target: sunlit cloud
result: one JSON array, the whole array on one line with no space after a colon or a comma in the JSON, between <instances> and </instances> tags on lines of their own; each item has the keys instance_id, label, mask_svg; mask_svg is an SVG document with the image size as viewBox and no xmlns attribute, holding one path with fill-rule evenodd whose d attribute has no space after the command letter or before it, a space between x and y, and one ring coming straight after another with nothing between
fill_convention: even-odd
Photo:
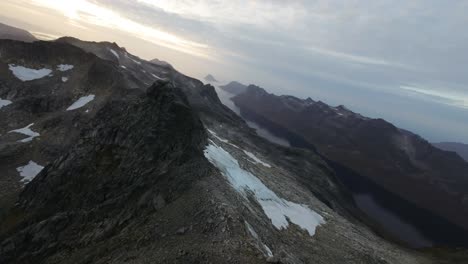
<instances>
[{"instance_id":1,"label":"sunlit cloud","mask_svg":"<svg viewBox=\"0 0 468 264\"><path fill-rule=\"evenodd\" d=\"M400 63L392 62L382 59L375 58L345 53L326 49L315 47L309 46L304 49L310 52L327 56L342 60L348 61L354 63L381 66L396 67L411 70L415 68Z\"/></svg>"},{"instance_id":2,"label":"sunlit cloud","mask_svg":"<svg viewBox=\"0 0 468 264\"><path fill-rule=\"evenodd\" d=\"M48 33L36 31L31 31L30 33L34 35L37 39L42 40L46 40L46 41L58 39L58 38L62 36L60 36Z\"/></svg>"},{"instance_id":3,"label":"sunlit cloud","mask_svg":"<svg viewBox=\"0 0 468 264\"><path fill-rule=\"evenodd\" d=\"M407 85L403 85L399 87L408 92L412 95L420 97L431 100L436 102L443 103L454 106L468 109L468 94L459 92L454 92L443 90L425 89Z\"/></svg>"},{"instance_id":4,"label":"sunlit cloud","mask_svg":"<svg viewBox=\"0 0 468 264\"><path fill-rule=\"evenodd\" d=\"M90 24L124 32L130 35L155 44L182 52L201 57L212 58L208 52L209 46L205 44L192 41L185 39L160 29L139 23L128 18L105 7L95 4L88 0L70 0L66 1L58 0L32 0L33 5L49 8L59 12L69 19L76 22Z\"/></svg>"},{"instance_id":5,"label":"sunlit cloud","mask_svg":"<svg viewBox=\"0 0 468 264\"><path fill-rule=\"evenodd\" d=\"M233 0L228 1L210 0L182 0L178 1L170 0L138 0L139 3L144 3L160 9L166 12L171 13L198 20L208 21L223 25L228 24L232 25L245 24L259 27L268 28L273 25L287 27L292 26L300 19L306 15L314 17L314 13L308 12L303 8L303 4L299 1L269 1L259 0L255 1Z\"/></svg>"}]
</instances>

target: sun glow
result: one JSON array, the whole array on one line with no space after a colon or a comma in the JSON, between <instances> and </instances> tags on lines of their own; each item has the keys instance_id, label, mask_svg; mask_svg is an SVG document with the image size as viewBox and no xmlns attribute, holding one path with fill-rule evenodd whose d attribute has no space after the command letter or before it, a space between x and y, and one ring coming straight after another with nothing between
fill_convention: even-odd
<instances>
[{"instance_id":1,"label":"sun glow","mask_svg":"<svg viewBox=\"0 0 468 264\"><path fill-rule=\"evenodd\" d=\"M111 10L86 0L70 0L66 1L60 0L32 0L33 4L55 10L62 14L75 23L85 23L112 29L122 31L133 36L164 47L201 57L210 58L207 51L209 46L205 44L191 41L154 27L148 26L129 19Z\"/></svg>"}]
</instances>

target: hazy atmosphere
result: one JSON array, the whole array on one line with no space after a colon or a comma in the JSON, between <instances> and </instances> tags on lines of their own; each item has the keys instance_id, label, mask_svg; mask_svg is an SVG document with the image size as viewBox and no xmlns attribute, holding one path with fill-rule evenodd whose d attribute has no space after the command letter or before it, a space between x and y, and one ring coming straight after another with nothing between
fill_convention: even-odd
<instances>
[{"instance_id":1,"label":"hazy atmosphere","mask_svg":"<svg viewBox=\"0 0 468 264\"><path fill-rule=\"evenodd\" d=\"M0 4L0 22L27 29L39 38L52 39L62 36L71 36L94 41L114 41L131 52L145 59L156 58L167 61L180 71L200 79L210 72L223 83L234 80L247 84L256 84L276 94L291 94L302 98L309 97L334 105L343 104L355 111L371 117L382 117L398 126L415 132L431 141L453 141L468 142L468 95L466 67L468 60L467 1L416 0L412 1L336 1L328 0L306 1L213 1L195 0L177 1L138 0L134 1L116 0L2 0Z\"/></svg>"}]
</instances>

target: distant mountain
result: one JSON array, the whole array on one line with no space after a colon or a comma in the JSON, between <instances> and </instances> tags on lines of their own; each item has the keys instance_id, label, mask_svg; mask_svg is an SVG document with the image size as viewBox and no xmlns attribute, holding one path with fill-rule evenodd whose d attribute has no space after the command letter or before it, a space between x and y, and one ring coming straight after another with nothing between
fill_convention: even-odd
<instances>
[{"instance_id":1,"label":"distant mountain","mask_svg":"<svg viewBox=\"0 0 468 264\"><path fill-rule=\"evenodd\" d=\"M246 90L247 86L235 81L233 81L228 84L223 86L220 86L220 88L232 94L237 94L235 95L242 93Z\"/></svg>"},{"instance_id":2,"label":"distant mountain","mask_svg":"<svg viewBox=\"0 0 468 264\"><path fill-rule=\"evenodd\" d=\"M37 41L37 40L32 34L25 30L14 27L1 23L0 24L0 39L8 39L29 42Z\"/></svg>"},{"instance_id":3,"label":"distant mountain","mask_svg":"<svg viewBox=\"0 0 468 264\"><path fill-rule=\"evenodd\" d=\"M204 79L206 80L204 81L211 82L219 82L210 74L206 75Z\"/></svg>"},{"instance_id":4,"label":"distant mountain","mask_svg":"<svg viewBox=\"0 0 468 264\"><path fill-rule=\"evenodd\" d=\"M468 144L459 143L453 142L441 142L439 143L433 143L433 145L440 149L448 151L452 151L457 153L461 157L467 161L468 161Z\"/></svg>"},{"instance_id":5,"label":"distant mountain","mask_svg":"<svg viewBox=\"0 0 468 264\"><path fill-rule=\"evenodd\" d=\"M243 117L270 129L275 135L288 139L293 146L315 148L328 159L357 173L353 181L349 181L349 177L341 179L351 188L356 188L355 193L361 192L360 186L355 186L358 181L369 180L382 188L416 206L448 220L451 224L445 224L446 228L457 226L468 232L468 163L454 153L440 150L415 134L396 127L383 119L372 119L353 112L343 106L332 107L320 101L315 101L310 98L304 100L288 95L276 96L257 86L251 85L244 92L232 98L233 102L238 106ZM452 235L436 234L427 225L427 219L423 218L413 209L405 212L419 227L434 235L456 240L457 232L453 230ZM393 203L395 210L400 210L403 205ZM386 203L391 207L392 203Z\"/></svg>"},{"instance_id":6,"label":"distant mountain","mask_svg":"<svg viewBox=\"0 0 468 264\"><path fill-rule=\"evenodd\" d=\"M155 58L156 59L154 59L149 62L162 66L169 66L170 64L168 62L160 60Z\"/></svg>"}]
</instances>

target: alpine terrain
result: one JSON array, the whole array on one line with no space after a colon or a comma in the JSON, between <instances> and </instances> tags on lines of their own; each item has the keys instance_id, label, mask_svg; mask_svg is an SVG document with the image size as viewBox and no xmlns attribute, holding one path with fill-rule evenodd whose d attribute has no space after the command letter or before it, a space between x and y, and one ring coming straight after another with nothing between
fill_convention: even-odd
<instances>
[{"instance_id":1,"label":"alpine terrain","mask_svg":"<svg viewBox=\"0 0 468 264\"><path fill-rule=\"evenodd\" d=\"M295 144L291 147L275 144L261 137L239 116L221 102L214 87L180 73L167 62L157 60L147 61L131 54L117 44L109 42L86 42L69 36L52 41L36 41L0 40L0 263L317 263L402 263L467 263L465 252L442 249L413 249L389 232L383 231L355 202L352 191L341 176L346 167L402 198L424 208L430 201L436 209L427 212L438 221L447 221L462 229L466 228L466 181L456 178L468 165L455 154L437 150L416 135L399 129L381 120L369 120L341 107L332 110L320 103L272 96L257 88L246 88L251 101L239 94L235 102L244 109L280 127L291 128L286 132L304 141L304 145ZM274 100L277 118L272 121L268 107L254 100ZM466 240L448 241L440 238L441 246L459 245ZM307 119L292 114L306 112ZM243 107L254 103L259 109ZM441 202L450 202L450 207L443 207ZM379 164L371 156L382 158ZM431 197L424 196L430 191L435 191ZM304 126L295 127L300 120ZM405 172L404 180L398 172Z\"/></svg>"},{"instance_id":2,"label":"alpine terrain","mask_svg":"<svg viewBox=\"0 0 468 264\"><path fill-rule=\"evenodd\" d=\"M310 98L304 100L291 96L284 95L280 96L268 93L256 85L242 86L230 84L221 88L234 93L232 100L242 116L267 128L275 135L287 139L292 146L315 149L338 170L337 174L343 184L351 191L358 206L381 228L416 248L431 245L447 245L466 246L468 242L468 191L468 163L453 152L442 151L417 135L405 130L398 128L382 119L372 119L353 112L343 106L332 107L320 101L315 101ZM388 209L402 219L395 219L387 213ZM375 209L382 206L383 210Z\"/></svg>"}]
</instances>

